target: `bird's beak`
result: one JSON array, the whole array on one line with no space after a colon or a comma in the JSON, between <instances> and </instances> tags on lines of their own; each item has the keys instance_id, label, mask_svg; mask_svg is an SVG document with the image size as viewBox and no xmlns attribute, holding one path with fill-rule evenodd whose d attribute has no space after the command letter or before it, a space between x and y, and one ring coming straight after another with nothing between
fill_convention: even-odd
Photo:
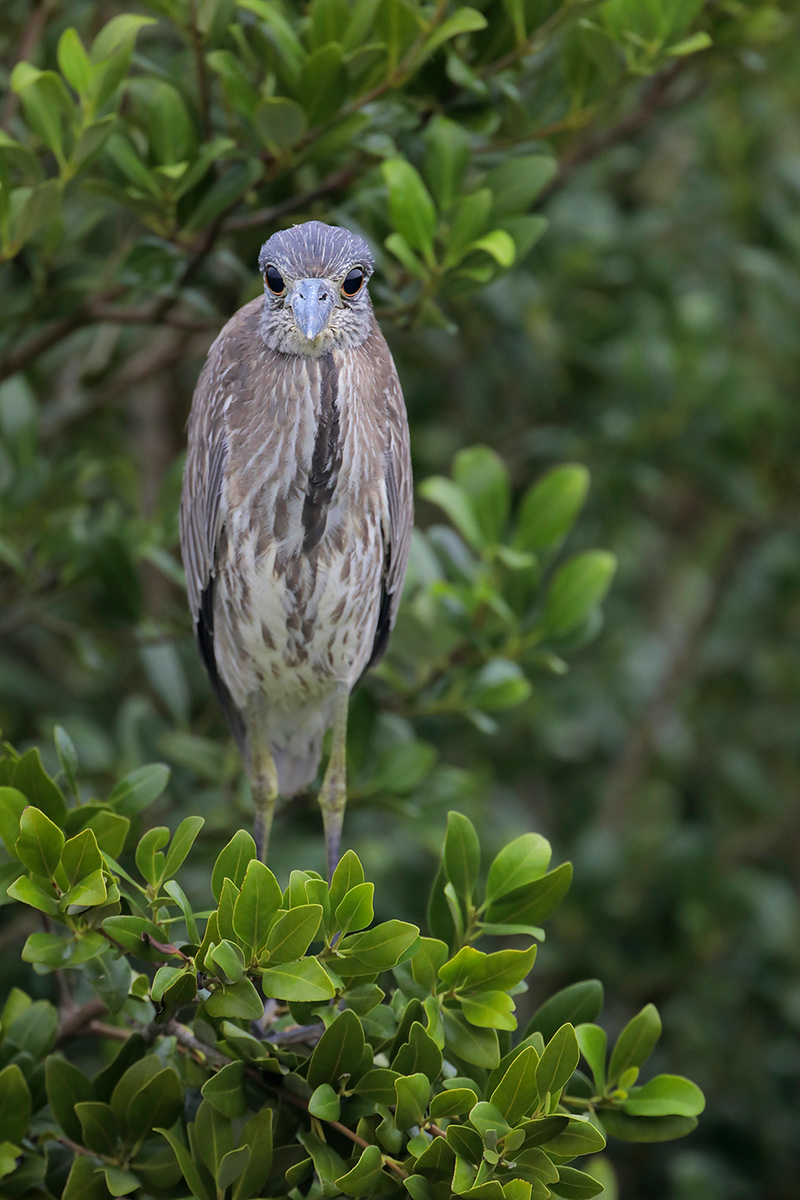
<instances>
[{"instance_id":1,"label":"bird's beak","mask_svg":"<svg viewBox=\"0 0 800 1200\"><path fill-rule=\"evenodd\" d=\"M289 300L297 326L309 341L313 341L324 329L327 325L334 306L334 297L330 285L324 280L317 278L296 281Z\"/></svg>"}]
</instances>

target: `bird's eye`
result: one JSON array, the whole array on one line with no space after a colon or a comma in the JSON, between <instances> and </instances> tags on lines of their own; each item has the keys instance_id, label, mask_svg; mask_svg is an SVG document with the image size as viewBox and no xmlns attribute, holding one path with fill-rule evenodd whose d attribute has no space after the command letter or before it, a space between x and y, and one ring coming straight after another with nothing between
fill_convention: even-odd
<instances>
[{"instance_id":1,"label":"bird's eye","mask_svg":"<svg viewBox=\"0 0 800 1200\"><path fill-rule=\"evenodd\" d=\"M364 280L363 271L359 268L354 268L346 276L342 284L342 291L346 297L352 298L356 296L362 287Z\"/></svg>"},{"instance_id":2,"label":"bird's eye","mask_svg":"<svg viewBox=\"0 0 800 1200\"><path fill-rule=\"evenodd\" d=\"M278 296L282 295L285 291L285 283L283 278L277 268L273 265L268 265L266 269L264 277L268 287L272 293Z\"/></svg>"}]
</instances>

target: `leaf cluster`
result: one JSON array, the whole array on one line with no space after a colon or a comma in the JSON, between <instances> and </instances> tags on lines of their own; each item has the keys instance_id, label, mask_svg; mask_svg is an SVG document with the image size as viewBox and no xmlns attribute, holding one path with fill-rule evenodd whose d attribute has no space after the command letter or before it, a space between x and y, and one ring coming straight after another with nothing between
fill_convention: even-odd
<instances>
[{"instance_id":1,"label":"leaf cluster","mask_svg":"<svg viewBox=\"0 0 800 1200\"><path fill-rule=\"evenodd\" d=\"M201 830L200 818L187 817L173 833L156 826L137 839L130 871L117 860L129 851L131 822L168 782L159 764L121 780L105 801L78 802L77 762L70 740L59 730L57 744L72 804L33 750L1 759L0 828L8 859L3 869L8 898L42 913L47 930L29 935L22 956L40 974L78 979L67 991L97 997L65 1011L13 988L0 1016L0 1170L8 1197L182 1196L188 1189L197 1200L396 1195L432 1200L453 1195L498 1200L595 1196L602 1184L573 1162L603 1150L607 1135L648 1142L680 1136L693 1129L704 1098L689 1080L663 1074L637 1084L662 1028L650 1004L623 1029L607 1061L605 1032L594 1022L602 1005L602 987L595 979L566 988L541 1005L517 1038L516 999L525 991L544 922L568 890L571 865L549 869L551 846L537 834L524 834L494 857L482 887L479 839L467 817L451 812L430 904L430 937L400 919L374 922L373 890L355 853L346 851L329 884L314 871L293 870L283 889L242 830L218 854L209 883L215 907L199 912L175 879ZM70 1057L72 1039L86 1033L122 1042L115 1056L91 1076ZM485 939L503 938L499 948L476 948Z\"/></svg>"}]
</instances>

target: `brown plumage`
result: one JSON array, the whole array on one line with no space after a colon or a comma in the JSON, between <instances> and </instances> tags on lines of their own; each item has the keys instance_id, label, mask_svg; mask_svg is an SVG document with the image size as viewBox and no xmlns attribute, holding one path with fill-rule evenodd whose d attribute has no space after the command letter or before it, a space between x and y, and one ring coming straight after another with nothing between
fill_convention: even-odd
<instances>
[{"instance_id":1,"label":"brown plumage","mask_svg":"<svg viewBox=\"0 0 800 1200\"><path fill-rule=\"evenodd\" d=\"M364 671L380 659L395 621L407 561L413 510L407 419L393 359L373 315L366 285L373 264L366 242L345 230L313 222L272 236L259 256L266 293L237 312L212 345L193 398L181 510L181 540L189 600L200 654L249 770L256 809L259 851L263 856L276 795L290 796L308 785L317 773L325 730L334 725L334 743L321 794L330 870L335 863L345 798L344 747L348 695Z\"/></svg>"}]
</instances>

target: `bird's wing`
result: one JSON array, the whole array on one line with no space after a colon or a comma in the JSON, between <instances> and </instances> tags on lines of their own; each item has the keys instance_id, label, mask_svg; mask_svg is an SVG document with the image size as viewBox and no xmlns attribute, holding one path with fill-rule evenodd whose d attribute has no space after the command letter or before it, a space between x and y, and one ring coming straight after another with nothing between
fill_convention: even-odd
<instances>
[{"instance_id":1,"label":"bird's wing","mask_svg":"<svg viewBox=\"0 0 800 1200\"><path fill-rule=\"evenodd\" d=\"M214 591L220 548L224 529L223 488L228 448L225 425L225 407L230 391L226 361L230 357L224 330L211 349L195 390L189 422L188 448L180 510L180 536L189 603L199 652L227 721L240 747L244 740L243 718L218 672L214 640Z\"/></svg>"},{"instance_id":2,"label":"bird's wing","mask_svg":"<svg viewBox=\"0 0 800 1200\"><path fill-rule=\"evenodd\" d=\"M189 439L180 510L180 535L190 609L194 622L198 621L203 593L216 571L216 556L219 539L222 488L227 451L224 418L224 378L220 378L218 358L215 345L198 380L189 421Z\"/></svg>"},{"instance_id":3,"label":"bird's wing","mask_svg":"<svg viewBox=\"0 0 800 1200\"><path fill-rule=\"evenodd\" d=\"M383 526L385 555L381 599L375 637L368 667L374 666L383 656L396 620L407 566L413 518L413 482L411 465L409 432L403 395L395 367L387 348L386 353L388 360L384 392L386 417L385 476L388 518Z\"/></svg>"}]
</instances>

